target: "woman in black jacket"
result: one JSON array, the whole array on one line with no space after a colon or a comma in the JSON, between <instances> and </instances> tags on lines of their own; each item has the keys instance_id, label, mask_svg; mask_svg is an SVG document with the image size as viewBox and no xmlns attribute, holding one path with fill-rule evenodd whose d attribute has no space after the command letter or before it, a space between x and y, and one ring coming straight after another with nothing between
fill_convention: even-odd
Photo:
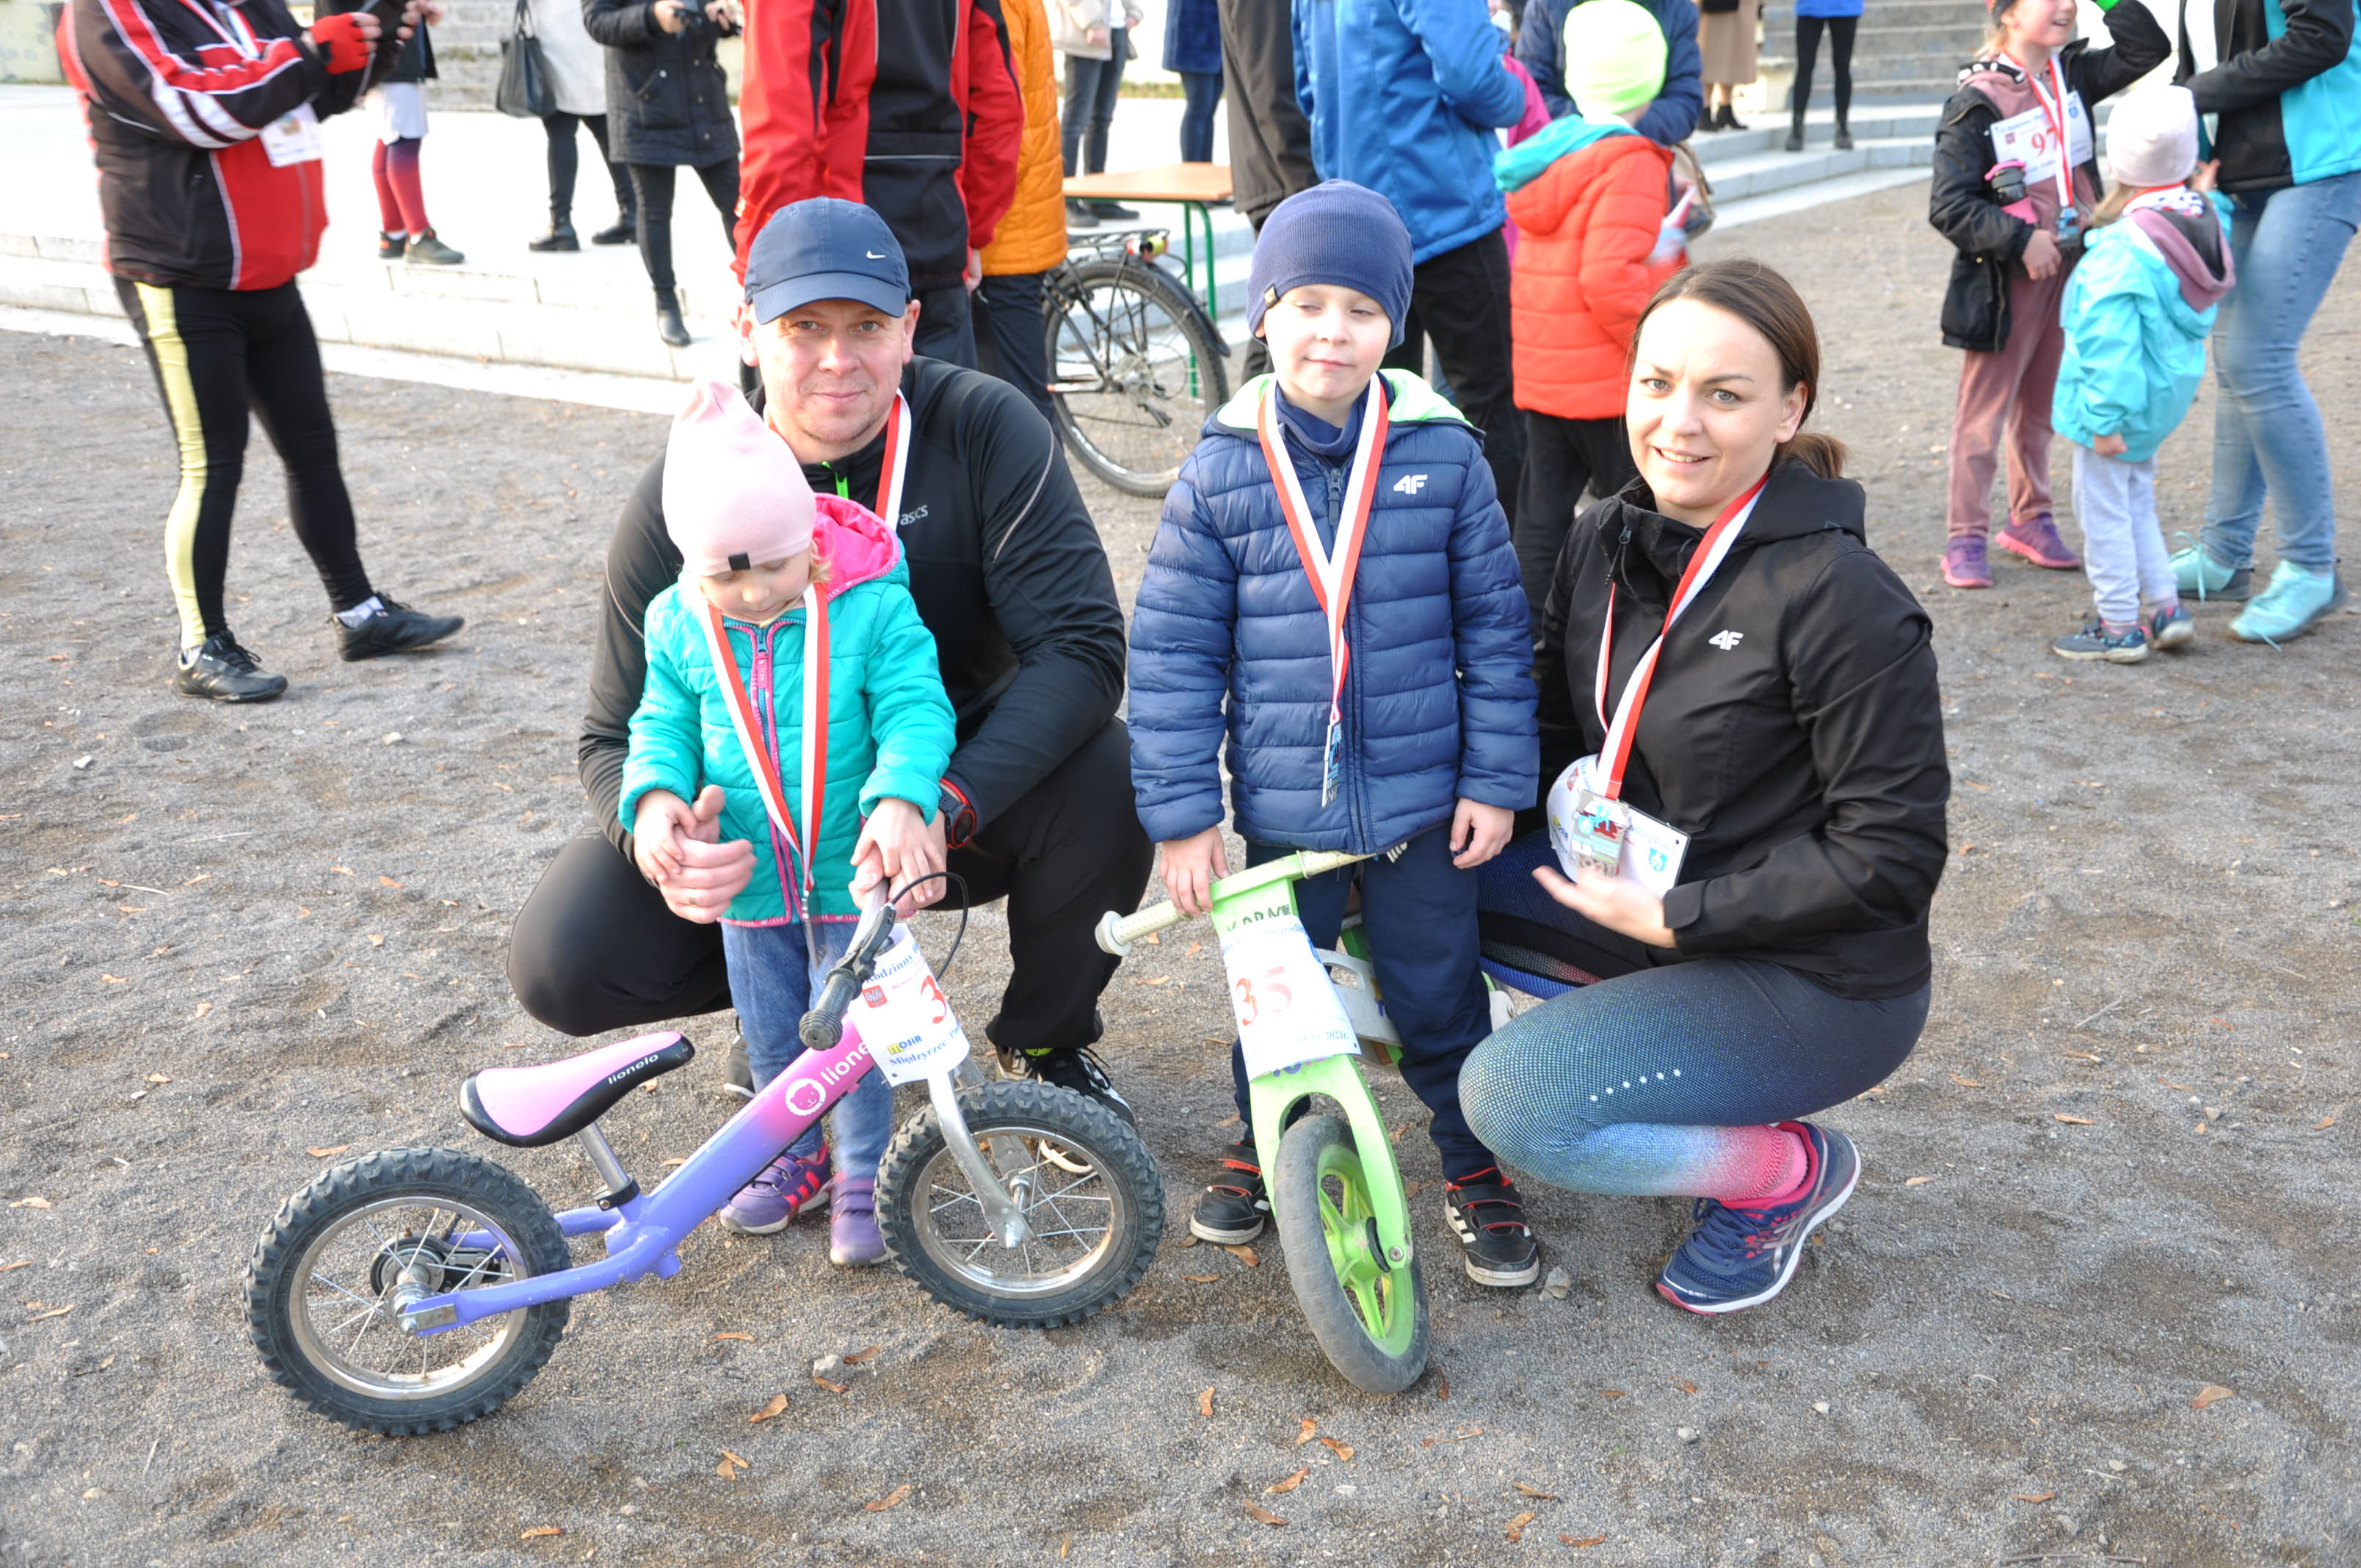
<instances>
[{"instance_id":1,"label":"woman in black jacket","mask_svg":"<svg viewBox=\"0 0 2361 1568\"><path fill-rule=\"evenodd\" d=\"M1944 815L1949 788L1929 622L1910 592L1863 542L1861 488L1841 477L1842 446L1800 431L1817 395L1820 356L1810 314L1782 276L1752 260L1685 269L1659 290L1640 323L1626 415L1642 482L1584 513L1566 540L1542 622L1541 740L1552 824L1496 860L1484 891L1487 951L1567 980L1598 978L1510 1023L1477 1047L1459 1089L1470 1127L1506 1161L1553 1185L1587 1192L1697 1197L1697 1227L1663 1271L1657 1289L1685 1310L1717 1314L1760 1304L1784 1288L1810 1234L1851 1195L1861 1164L1849 1138L1798 1118L1851 1098L1886 1078L1913 1049L1929 1006L1928 907L1947 857Z\"/></svg>"},{"instance_id":2,"label":"woman in black jacket","mask_svg":"<svg viewBox=\"0 0 2361 1568\"><path fill-rule=\"evenodd\" d=\"M690 341L678 304L670 233L676 167L691 167L720 215L726 243L733 245L739 183L739 139L715 46L742 30L743 16L735 0L707 0L701 8L686 0L582 0L585 24L592 38L607 47L609 129L612 159L629 167L637 203L637 240L654 290L660 337L673 347L686 346Z\"/></svg>"}]
</instances>

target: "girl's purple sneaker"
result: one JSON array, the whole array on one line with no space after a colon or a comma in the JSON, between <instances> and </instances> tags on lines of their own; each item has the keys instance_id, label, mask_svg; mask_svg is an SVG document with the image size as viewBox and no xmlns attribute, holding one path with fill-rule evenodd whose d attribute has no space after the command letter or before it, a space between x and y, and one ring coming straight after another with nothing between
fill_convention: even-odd
<instances>
[{"instance_id":1,"label":"girl's purple sneaker","mask_svg":"<svg viewBox=\"0 0 2361 1568\"><path fill-rule=\"evenodd\" d=\"M801 1210L828 1201L829 1156L824 1146L809 1157L785 1152L768 1165L724 1207L719 1217L724 1227L739 1234L756 1235L773 1234L785 1228Z\"/></svg>"},{"instance_id":2,"label":"girl's purple sneaker","mask_svg":"<svg viewBox=\"0 0 2361 1568\"><path fill-rule=\"evenodd\" d=\"M1993 582L1985 539L1971 534L1954 537L1947 542L1942 565L1945 583L1956 588L1971 589L1990 588Z\"/></svg>"},{"instance_id":3,"label":"girl's purple sneaker","mask_svg":"<svg viewBox=\"0 0 2361 1568\"><path fill-rule=\"evenodd\" d=\"M841 1178L837 1180L831 1219L830 1261L840 1266L872 1266L884 1259L885 1248L874 1215L873 1179Z\"/></svg>"},{"instance_id":4,"label":"girl's purple sneaker","mask_svg":"<svg viewBox=\"0 0 2361 1568\"><path fill-rule=\"evenodd\" d=\"M2026 523L2011 522L1997 534L1994 542L2001 548L2023 557L2037 566L2053 570L2075 570L2082 565L2081 558L2065 544L2056 528L2053 518L2046 514Z\"/></svg>"}]
</instances>

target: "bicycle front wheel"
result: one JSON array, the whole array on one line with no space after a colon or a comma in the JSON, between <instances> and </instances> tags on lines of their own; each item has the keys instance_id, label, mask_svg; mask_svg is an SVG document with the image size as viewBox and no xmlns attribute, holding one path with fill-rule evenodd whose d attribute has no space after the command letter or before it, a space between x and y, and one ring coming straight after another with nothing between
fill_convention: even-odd
<instances>
[{"instance_id":1,"label":"bicycle front wheel","mask_svg":"<svg viewBox=\"0 0 2361 1568\"><path fill-rule=\"evenodd\" d=\"M1109 256L1071 266L1058 276L1047 298L1044 324L1057 423L1068 450L1094 474L1126 493L1159 498L1170 489L1208 417L1227 400L1229 389L1221 344L1182 285L1159 268L1133 258Z\"/></svg>"},{"instance_id":2,"label":"bicycle front wheel","mask_svg":"<svg viewBox=\"0 0 2361 1568\"><path fill-rule=\"evenodd\" d=\"M1346 1379L1367 1393L1394 1394L1408 1388L1423 1372L1429 1356L1430 1331L1427 1307L1415 1254L1397 1265L1387 1258L1374 1219L1379 1203L1401 1206L1400 1190L1377 1191L1345 1122L1334 1116L1306 1116L1287 1131L1268 1173L1277 1224L1292 1288L1322 1352Z\"/></svg>"}]
</instances>

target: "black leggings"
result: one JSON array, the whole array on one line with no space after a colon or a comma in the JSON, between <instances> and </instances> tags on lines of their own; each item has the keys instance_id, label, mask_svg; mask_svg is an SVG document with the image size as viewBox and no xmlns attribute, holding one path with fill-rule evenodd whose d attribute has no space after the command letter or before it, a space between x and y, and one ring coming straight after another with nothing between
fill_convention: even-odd
<instances>
[{"instance_id":1,"label":"black leggings","mask_svg":"<svg viewBox=\"0 0 2361 1568\"><path fill-rule=\"evenodd\" d=\"M671 225L675 181L674 166L632 164L628 167L637 199L638 244L660 304L675 303L676 284L672 259ZM739 189L739 166L734 158L693 169L719 213L726 244L733 245Z\"/></svg>"},{"instance_id":2,"label":"black leggings","mask_svg":"<svg viewBox=\"0 0 2361 1568\"><path fill-rule=\"evenodd\" d=\"M1797 55L1793 87L1793 124L1799 128L1803 124L1812 86L1815 61L1824 24L1830 37L1837 125L1847 126L1853 86L1850 64L1859 17L1822 17L1799 16L1796 19Z\"/></svg>"},{"instance_id":3,"label":"black leggings","mask_svg":"<svg viewBox=\"0 0 2361 1568\"><path fill-rule=\"evenodd\" d=\"M1612 496L1637 477L1623 418L1570 419L1528 411L1525 414L1527 443L1521 499L1515 511L1514 544L1529 604L1531 627L1536 638L1558 558L1587 489L1598 499Z\"/></svg>"},{"instance_id":4,"label":"black leggings","mask_svg":"<svg viewBox=\"0 0 2361 1568\"><path fill-rule=\"evenodd\" d=\"M144 344L180 450L180 487L166 523L165 557L186 649L227 631L223 601L233 516L252 413L277 451L286 470L292 528L322 576L333 609L348 609L372 596L357 550L354 514L338 463L336 438L313 325L293 281L270 290L237 291L140 283L117 276L115 291Z\"/></svg>"},{"instance_id":5,"label":"black leggings","mask_svg":"<svg viewBox=\"0 0 2361 1568\"><path fill-rule=\"evenodd\" d=\"M1512 397L1509 261L1504 234L1499 229L1416 265L1403 342L1387 354L1383 365L1422 373L1423 340L1433 341L1441 378L1447 381L1460 412L1479 431L1499 503L1512 527L1516 521L1526 444L1525 420Z\"/></svg>"},{"instance_id":6,"label":"black leggings","mask_svg":"<svg viewBox=\"0 0 2361 1568\"><path fill-rule=\"evenodd\" d=\"M550 209L554 220L570 219L578 168L577 126L587 127L609 174L618 213L627 216L636 209L631 176L624 167L611 162L605 115L578 115L560 111L541 117L547 137L547 170Z\"/></svg>"},{"instance_id":7,"label":"black leggings","mask_svg":"<svg viewBox=\"0 0 2361 1568\"><path fill-rule=\"evenodd\" d=\"M1099 1036L1098 1001L1117 963L1096 947L1095 925L1104 911L1137 909L1154 852L1133 811L1127 730L1113 719L1039 784L982 828L973 844L950 851L949 869L962 878L972 905L1006 899L1010 966L999 1010L984 1032L996 1046L1049 1050L1088 1045ZM579 838L564 846L520 911L511 931L507 964L511 983L524 1010L550 1027L577 1037L719 1010L730 1005L719 928L676 918L623 854L602 838ZM956 885L939 907L956 907Z\"/></svg>"}]
</instances>

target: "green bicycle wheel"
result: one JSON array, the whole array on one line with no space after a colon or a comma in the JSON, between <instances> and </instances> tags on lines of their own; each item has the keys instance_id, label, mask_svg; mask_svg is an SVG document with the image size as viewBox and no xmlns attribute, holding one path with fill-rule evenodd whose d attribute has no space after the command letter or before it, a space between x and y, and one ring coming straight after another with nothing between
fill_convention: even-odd
<instances>
[{"instance_id":1,"label":"green bicycle wheel","mask_svg":"<svg viewBox=\"0 0 2361 1568\"><path fill-rule=\"evenodd\" d=\"M1429 1355L1430 1324L1416 1255L1397 1264L1387 1259L1376 1223L1378 1203L1402 1204L1399 1189L1382 1195L1375 1191L1345 1122L1325 1115L1305 1117L1287 1131L1269 1171L1275 1216L1293 1290L1323 1354L1349 1382L1367 1392L1393 1395L1409 1387L1423 1373Z\"/></svg>"}]
</instances>

